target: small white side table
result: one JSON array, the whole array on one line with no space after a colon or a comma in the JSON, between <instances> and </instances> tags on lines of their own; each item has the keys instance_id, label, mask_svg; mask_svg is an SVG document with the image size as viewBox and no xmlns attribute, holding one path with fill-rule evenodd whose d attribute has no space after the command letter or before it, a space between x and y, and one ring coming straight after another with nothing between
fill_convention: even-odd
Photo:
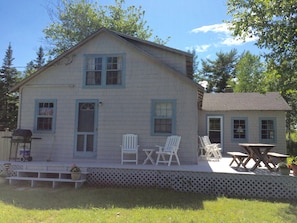
<instances>
[{"instance_id":1,"label":"small white side table","mask_svg":"<svg viewBox=\"0 0 297 223\"><path fill-rule=\"evenodd\" d=\"M146 159L144 160L143 165L146 164L147 164L148 160L149 161L154 165L155 165L155 162L152 156L155 150L156 149L151 148L149 149L143 149L143 151L144 151L146 155Z\"/></svg>"}]
</instances>

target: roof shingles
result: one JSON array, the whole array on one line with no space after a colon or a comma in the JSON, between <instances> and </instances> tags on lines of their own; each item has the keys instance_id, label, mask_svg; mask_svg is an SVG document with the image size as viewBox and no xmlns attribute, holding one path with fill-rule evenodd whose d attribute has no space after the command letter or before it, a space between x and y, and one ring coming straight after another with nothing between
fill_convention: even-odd
<instances>
[{"instance_id":1,"label":"roof shingles","mask_svg":"<svg viewBox=\"0 0 297 223\"><path fill-rule=\"evenodd\" d=\"M277 92L269 92L265 94L255 93L205 93L203 97L203 101L202 110L209 111L241 111L262 110L270 111L277 110L286 111L291 110L290 106L286 102L281 95Z\"/></svg>"}]
</instances>

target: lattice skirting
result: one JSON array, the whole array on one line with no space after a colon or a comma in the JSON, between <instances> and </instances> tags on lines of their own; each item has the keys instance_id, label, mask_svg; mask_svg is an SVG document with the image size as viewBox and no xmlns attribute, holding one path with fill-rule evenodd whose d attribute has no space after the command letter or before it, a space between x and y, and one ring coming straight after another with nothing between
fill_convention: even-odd
<instances>
[{"instance_id":1,"label":"lattice skirting","mask_svg":"<svg viewBox=\"0 0 297 223\"><path fill-rule=\"evenodd\" d=\"M258 175L235 173L237 174L227 173L201 172L187 171L152 170L142 169L128 169L112 168L92 167L86 169L90 173L87 178L87 183L91 185L106 186L137 187L150 187L171 189L182 192L191 192L200 193L218 196L223 196L241 198L279 199L297 199L297 177L292 176L270 175ZM13 170L22 168L22 164L10 166L11 175L15 175ZM4 167L0 165L0 170L4 170Z\"/></svg>"},{"instance_id":2,"label":"lattice skirting","mask_svg":"<svg viewBox=\"0 0 297 223\"><path fill-rule=\"evenodd\" d=\"M238 174L199 172L177 171L153 170L118 169L106 168L89 168L88 171L92 173L88 177L88 183L92 185L111 186L138 187L150 187L174 189L174 190L184 192L194 192L219 196L223 196L241 198L281 199L297 199L297 177L290 176L262 175Z\"/></svg>"}]
</instances>

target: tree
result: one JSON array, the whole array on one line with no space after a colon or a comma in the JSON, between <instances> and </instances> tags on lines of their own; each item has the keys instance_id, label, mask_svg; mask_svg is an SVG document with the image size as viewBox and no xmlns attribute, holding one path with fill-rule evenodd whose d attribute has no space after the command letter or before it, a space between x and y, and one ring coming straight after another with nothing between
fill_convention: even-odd
<instances>
[{"instance_id":1,"label":"tree","mask_svg":"<svg viewBox=\"0 0 297 223\"><path fill-rule=\"evenodd\" d=\"M17 115L18 111L17 107L18 99L17 95L14 93L10 93L10 88L14 85L15 85L18 80L18 76L19 74L17 70L13 66L13 51L10 43L9 45L5 55L1 69L0 90L0 128L4 128L15 129L17 125Z\"/></svg>"},{"instance_id":2,"label":"tree","mask_svg":"<svg viewBox=\"0 0 297 223\"><path fill-rule=\"evenodd\" d=\"M268 68L270 72L266 73L265 79L265 83L267 91L277 91L281 94L291 107L293 109L289 112L287 112L287 116L286 121L289 134L292 130L296 129L297 117L297 92L296 88L297 78L297 71L292 71L292 65L289 61L285 61L280 65L276 65L273 61L269 61Z\"/></svg>"},{"instance_id":3,"label":"tree","mask_svg":"<svg viewBox=\"0 0 297 223\"><path fill-rule=\"evenodd\" d=\"M144 19L145 11L143 11L141 7L129 6L125 8L125 0L115 0L115 5L105 6L98 6L98 3L90 3L86 0L61 0L60 4L48 9L50 16L52 20L52 24L47 27L43 30L46 39L49 43L51 45L49 53L51 56L55 57L73 46L94 32L103 27L129 35L147 40L152 36L152 30ZM157 35L154 40L159 43L166 43L166 41L161 40Z\"/></svg>"},{"instance_id":4,"label":"tree","mask_svg":"<svg viewBox=\"0 0 297 223\"><path fill-rule=\"evenodd\" d=\"M218 59L212 60L208 59L204 60L202 60L202 71L201 69L199 73L200 79L199 77L200 81L207 81L208 83L207 92L213 92L211 91L219 92L223 92L226 90L228 82L230 79L235 77L235 66L238 59L237 55L237 51L238 50L234 49L227 53L220 52L216 54L217 58Z\"/></svg>"},{"instance_id":5,"label":"tree","mask_svg":"<svg viewBox=\"0 0 297 223\"><path fill-rule=\"evenodd\" d=\"M232 86L234 92L265 92L266 89L263 83L264 81L264 72L265 70L263 65L260 60L260 56L253 55L248 51L243 53L236 65L236 70L235 74L236 78L235 81L230 81L230 85Z\"/></svg>"},{"instance_id":6,"label":"tree","mask_svg":"<svg viewBox=\"0 0 297 223\"><path fill-rule=\"evenodd\" d=\"M234 35L244 39L248 37L253 37L257 39L257 46L268 50L265 55L268 66L267 78L273 78L266 82L270 85L268 89L273 89L280 92L281 94L293 108L292 113L290 111L288 120L295 120L294 116L296 113L297 96L297 88L296 90L297 82L296 74L297 66L297 0L228 0L228 14L232 16L232 18L229 22ZM297 125L297 120L287 126L288 128Z\"/></svg>"},{"instance_id":7,"label":"tree","mask_svg":"<svg viewBox=\"0 0 297 223\"><path fill-rule=\"evenodd\" d=\"M35 64L35 68L38 69L42 67L45 63L45 56L43 48L40 46L38 50L36 59L34 60Z\"/></svg>"},{"instance_id":8,"label":"tree","mask_svg":"<svg viewBox=\"0 0 297 223\"><path fill-rule=\"evenodd\" d=\"M43 48L40 46L37 53L36 52L37 56L36 59L31 61L28 64L27 62L26 70L24 72L25 76L28 76L35 72L45 64L45 56Z\"/></svg>"},{"instance_id":9,"label":"tree","mask_svg":"<svg viewBox=\"0 0 297 223\"><path fill-rule=\"evenodd\" d=\"M228 0L227 4L228 8L228 14L232 15L232 20L229 22L233 31L233 35L238 36L244 39L248 37L255 37L257 40L257 45L261 48L265 48L271 51L266 56L273 59L281 64L282 60L294 61L296 67L297 53L297 4L296 0Z\"/></svg>"}]
</instances>

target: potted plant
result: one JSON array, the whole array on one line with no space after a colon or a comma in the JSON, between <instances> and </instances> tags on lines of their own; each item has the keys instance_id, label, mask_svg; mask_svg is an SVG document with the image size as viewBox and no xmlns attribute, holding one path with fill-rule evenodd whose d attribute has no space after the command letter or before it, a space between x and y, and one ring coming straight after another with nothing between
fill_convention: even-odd
<instances>
[{"instance_id":1,"label":"potted plant","mask_svg":"<svg viewBox=\"0 0 297 223\"><path fill-rule=\"evenodd\" d=\"M288 166L286 162L282 162L278 163L278 169L281 175L289 175L290 171L290 168L289 170Z\"/></svg>"},{"instance_id":2,"label":"potted plant","mask_svg":"<svg viewBox=\"0 0 297 223\"><path fill-rule=\"evenodd\" d=\"M79 167L77 166L75 165L77 164L73 164L70 170L71 174L71 179L74 180L79 180L81 176L81 171Z\"/></svg>"},{"instance_id":3,"label":"potted plant","mask_svg":"<svg viewBox=\"0 0 297 223\"><path fill-rule=\"evenodd\" d=\"M297 156L293 157L293 158L290 163L290 169L292 169L294 177L295 176L297 176Z\"/></svg>"}]
</instances>

